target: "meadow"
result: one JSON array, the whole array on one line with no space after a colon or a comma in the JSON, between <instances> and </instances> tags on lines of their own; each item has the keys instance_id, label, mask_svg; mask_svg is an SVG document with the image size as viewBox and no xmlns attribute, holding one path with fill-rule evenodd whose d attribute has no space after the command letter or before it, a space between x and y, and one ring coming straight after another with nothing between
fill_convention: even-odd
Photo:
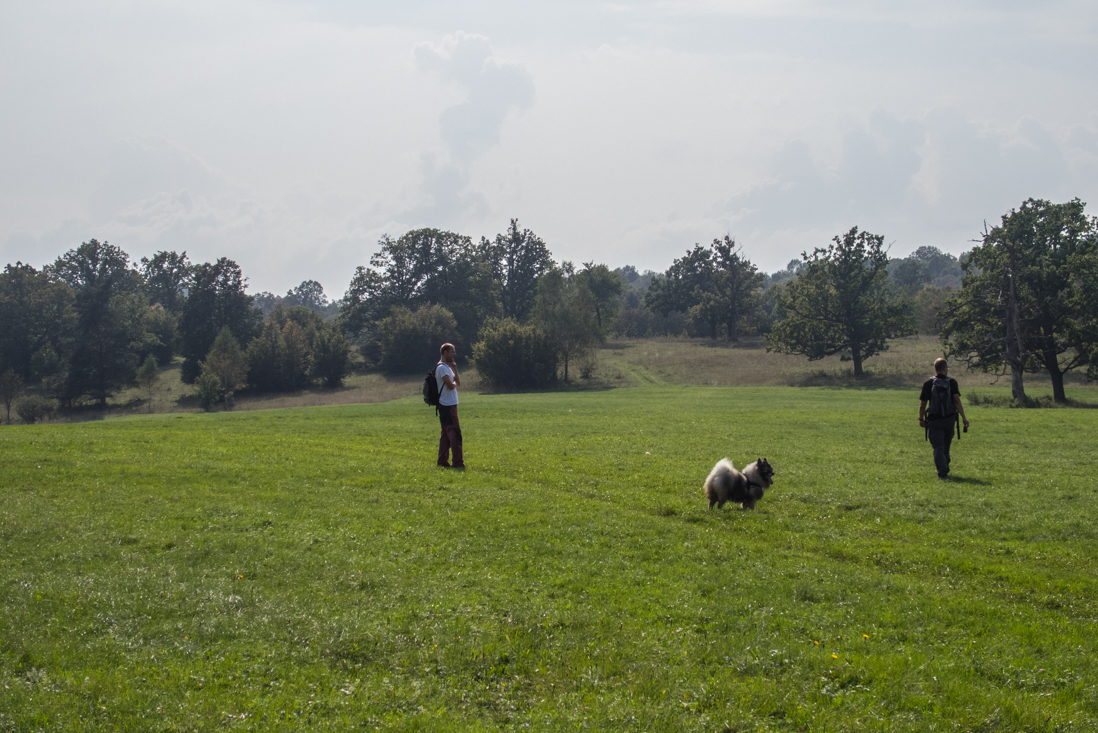
<instances>
[{"instance_id":1,"label":"meadow","mask_svg":"<svg viewBox=\"0 0 1098 733\"><path fill-rule=\"evenodd\" d=\"M707 339L661 338L611 340L600 350L595 371L587 378L580 377L578 365L572 365L572 381L555 385L554 391L581 391L657 385L730 386L802 386L916 388L927 378L933 360L943 352L936 336L921 335L893 341L889 350L866 361L866 378L854 381L850 362L837 355L813 362L802 357L768 352L761 337L747 337L737 344ZM361 371L350 375L340 389L311 388L289 393L252 394L246 391L237 394L232 409L239 411L384 402L420 394L423 374L397 376ZM106 411L93 404L57 416L53 422L81 421L128 415L174 412L191 413L201 412L193 386L180 382L180 359L165 369L151 396L135 386L112 397ZM976 388L995 401L1009 401L1009 378L967 371L959 363L951 371L966 389ZM1086 383L1082 372L1070 372L1065 379L1069 398L1091 406L1098 404L1098 385ZM1052 396L1047 375L1025 375L1027 395L1047 402ZM464 392L486 390L464 352L459 355ZM432 355L425 356L424 373L433 365Z\"/></svg>"},{"instance_id":2,"label":"meadow","mask_svg":"<svg viewBox=\"0 0 1098 733\"><path fill-rule=\"evenodd\" d=\"M697 361L690 386L667 383L693 351L662 355L659 344L607 353L605 385L541 394L462 394L468 471L434 468L437 421L420 399L205 414L135 415L83 423L2 427L0 438L0 731L233 730L1088 731L1098 729L1098 410L1021 410L982 404L967 408L973 427L954 448L953 479L939 482L916 419L917 397L880 374L865 387L750 385ZM700 486L713 462L724 455L741 464L765 455L777 469L776 484L754 511L708 511ZM806 371L805 380L827 382L827 371Z\"/></svg>"}]
</instances>

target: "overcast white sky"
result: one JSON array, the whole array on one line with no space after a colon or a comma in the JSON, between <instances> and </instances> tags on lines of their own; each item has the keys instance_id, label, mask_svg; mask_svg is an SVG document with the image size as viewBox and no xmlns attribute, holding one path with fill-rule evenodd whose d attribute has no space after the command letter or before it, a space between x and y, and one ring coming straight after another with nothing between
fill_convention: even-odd
<instances>
[{"instance_id":1,"label":"overcast white sky","mask_svg":"<svg viewBox=\"0 0 1098 733\"><path fill-rule=\"evenodd\" d=\"M319 280L331 298L341 297L357 264L367 264L380 236L428 226L492 238L514 217L544 238L556 259L663 270L693 245L731 233L760 268L769 272L854 225L884 235L896 257L928 244L959 254L983 227L1029 197L1088 200L1098 214L1098 4L1090 0L905 2L777 0L636 2L480 0L382 2L375 0L13 2L0 2L0 265L21 260L39 267L91 237L110 240L137 260L163 249L186 250L193 262L232 257L250 279L250 290L282 293L306 279Z\"/></svg>"}]
</instances>

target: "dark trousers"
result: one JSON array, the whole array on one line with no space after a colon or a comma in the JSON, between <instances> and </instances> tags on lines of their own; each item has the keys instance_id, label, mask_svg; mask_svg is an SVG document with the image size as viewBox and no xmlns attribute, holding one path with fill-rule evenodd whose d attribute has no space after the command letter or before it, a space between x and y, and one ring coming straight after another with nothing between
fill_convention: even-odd
<instances>
[{"instance_id":1,"label":"dark trousers","mask_svg":"<svg viewBox=\"0 0 1098 733\"><path fill-rule=\"evenodd\" d=\"M933 454L938 476L942 479L949 474L950 448L957 422L957 415L949 417L927 421L927 437L933 448Z\"/></svg>"},{"instance_id":2,"label":"dark trousers","mask_svg":"<svg viewBox=\"0 0 1098 733\"><path fill-rule=\"evenodd\" d=\"M438 452L437 465L442 466L464 467L462 437L458 415L458 407L454 406L439 406L438 411L441 429ZM452 463L448 460L452 452Z\"/></svg>"}]
</instances>

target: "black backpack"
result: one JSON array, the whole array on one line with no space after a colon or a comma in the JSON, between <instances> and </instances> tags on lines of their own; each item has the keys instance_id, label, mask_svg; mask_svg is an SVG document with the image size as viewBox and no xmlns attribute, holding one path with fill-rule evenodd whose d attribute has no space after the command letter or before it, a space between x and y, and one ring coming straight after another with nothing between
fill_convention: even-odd
<instances>
[{"instance_id":1,"label":"black backpack","mask_svg":"<svg viewBox=\"0 0 1098 733\"><path fill-rule=\"evenodd\" d=\"M951 381L949 377L943 376L937 376L932 381L928 415L931 419L936 419L948 417L956 413L952 398L950 386Z\"/></svg>"},{"instance_id":2,"label":"black backpack","mask_svg":"<svg viewBox=\"0 0 1098 733\"><path fill-rule=\"evenodd\" d=\"M424 401L428 406L439 407L440 392L438 388L436 375L437 363L435 369L427 373L424 383L422 392Z\"/></svg>"}]
</instances>

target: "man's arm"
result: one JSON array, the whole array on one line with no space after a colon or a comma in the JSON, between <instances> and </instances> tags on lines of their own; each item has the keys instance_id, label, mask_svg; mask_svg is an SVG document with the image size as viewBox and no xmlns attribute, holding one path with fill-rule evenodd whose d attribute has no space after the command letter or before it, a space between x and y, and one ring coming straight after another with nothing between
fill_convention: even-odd
<instances>
[{"instance_id":1,"label":"man's arm","mask_svg":"<svg viewBox=\"0 0 1098 733\"><path fill-rule=\"evenodd\" d=\"M961 416L963 423L966 428L969 426L969 422L965 414L961 399L959 394L953 394L953 401L957 411Z\"/></svg>"},{"instance_id":2,"label":"man's arm","mask_svg":"<svg viewBox=\"0 0 1098 733\"><path fill-rule=\"evenodd\" d=\"M927 402L926 400L921 400L920 403L918 420L921 427L925 427L925 413Z\"/></svg>"}]
</instances>

